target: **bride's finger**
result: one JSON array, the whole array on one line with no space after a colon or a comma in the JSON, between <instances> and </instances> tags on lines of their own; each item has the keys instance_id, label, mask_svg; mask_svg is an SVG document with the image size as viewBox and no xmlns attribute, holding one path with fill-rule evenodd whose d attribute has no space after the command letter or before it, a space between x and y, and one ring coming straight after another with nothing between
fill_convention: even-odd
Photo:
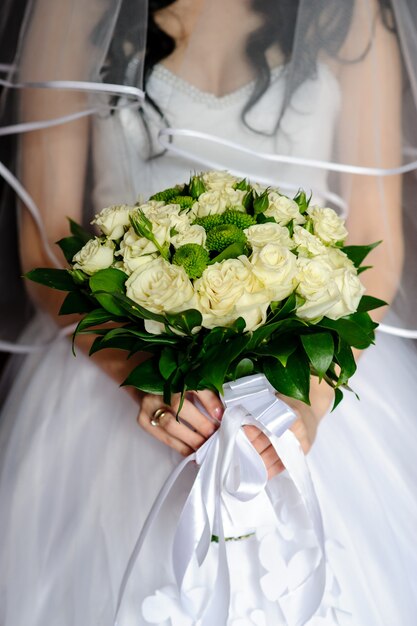
<instances>
[{"instance_id":1,"label":"bride's finger","mask_svg":"<svg viewBox=\"0 0 417 626\"><path fill-rule=\"evenodd\" d=\"M266 449L262 452L261 457L264 463L267 470L279 460L279 458L274 448L271 443Z\"/></svg>"},{"instance_id":2,"label":"bride's finger","mask_svg":"<svg viewBox=\"0 0 417 626\"><path fill-rule=\"evenodd\" d=\"M243 427L246 435L251 443L255 448L260 455L270 444L270 440L266 436L260 429L252 425L248 425Z\"/></svg>"},{"instance_id":3,"label":"bride's finger","mask_svg":"<svg viewBox=\"0 0 417 626\"><path fill-rule=\"evenodd\" d=\"M167 412L159 419L159 424L157 428L163 429L169 434L184 443L195 451L205 442L205 438L184 424L178 421L177 420L174 414Z\"/></svg>"},{"instance_id":4,"label":"bride's finger","mask_svg":"<svg viewBox=\"0 0 417 626\"><path fill-rule=\"evenodd\" d=\"M209 438L214 433L218 426L209 418L200 412L198 408L189 400L185 399L182 407L180 411L180 421L183 420L205 439ZM178 409L179 402L178 400L173 402L172 406L172 410L175 414Z\"/></svg>"},{"instance_id":5,"label":"bride's finger","mask_svg":"<svg viewBox=\"0 0 417 626\"><path fill-rule=\"evenodd\" d=\"M279 459L272 465L268 468L268 479L270 479L277 475L283 471L284 471L285 467L282 462L281 459L277 458Z\"/></svg>"},{"instance_id":6,"label":"bride's finger","mask_svg":"<svg viewBox=\"0 0 417 626\"><path fill-rule=\"evenodd\" d=\"M142 400L141 407L137 419L138 423L144 430L157 439L175 450L184 456L188 456L195 449L195 445L201 444L201 438L196 441L199 435L183 425L179 425L185 430L180 430L179 437L175 435L179 432L174 428L176 434L172 433L171 422L176 423L175 416L172 414L173 408L165 406L161 396L152 394L145 394ZM155 414L159 410L165 411L165 415L156 416ZM164 426L170 424L168 429ZM183 434L187 435L184 440Z\"/></svg>"},{"instance_id":7,"label":"bride's finger","mask_svg":"<svg viewBox=\"0 0 417 626\"><path fill-rule=\"evenodd\" d=\"M178 452L183 456L187 456L193 452L193 448L183 441L173 436L166 430L158 425L154 427L151 422L152 418L152 415L142 408L139 413L137 420L139 425L149 434Z\"/></svg>"},{"instance_id":8,"label":"bride's finger","mask_svg":"<svg viewBox=\"0 0 417 626\"><path fill-rule=\"evenodd\" d=\"M202 391L193 391L192 393L198 400L210 416L216 420L220 420L224 412L224 408L222 403L217 395L213 392L209 390L204 390Z\"/></svg>"}]
</instances>

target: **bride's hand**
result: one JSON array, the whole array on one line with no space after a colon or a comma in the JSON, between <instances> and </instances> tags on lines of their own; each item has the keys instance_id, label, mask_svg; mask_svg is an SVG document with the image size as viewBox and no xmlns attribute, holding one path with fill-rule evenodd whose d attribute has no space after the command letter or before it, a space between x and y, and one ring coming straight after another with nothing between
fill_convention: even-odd
<instances>
[{"instance_id":1,"label":"bride's hand","mask_svg":"<svg viewBox=\"0 0 417 626\"><path fill-rule=\"evenodd\" d=\"M177 421L175 417L179 403L179 396L174 396L173 401L170 407L165 406L160 395L144 394L137 421L144 430L159 440L185 456L197 449L213 434L218 427L223 413L223 407L219 398L211 391L190 392L180 412L182 423ZM331 404L333 392L328 386L313 379L310 392L311 407L290 398L284 398L298 416L291 429L300 443L305 454L309 451L314 441L320 420L327 411ZM284 467L267 437L260 430L253 426L244 426L245 431L250 441L262 458L268 471L268 477L271 478L282 471ZM206 411L212 417L209 418L199 411L192 400L197 398ZM153 416L161 409L156 415L156 421Z\"/></svg>"},{"instance_id":2,"label":"bride's hand","mask_svg":"<svg viewBox=\"0 0 417 626\"><path fill-rule=\"evenodd\" d=\"M184 456L188 455L199 448L218 428L224 410L221 401L215 393L205 390L206 391L191 392L187 393L179 415L181 420L177 421L175 416L179 406L180 399L179 394L173 396L171 405L166 407L160 395L144 394L141 403L141 407L137 420L139 425L148 433L175 450ZM203 414L193 402L196 398L211 418Z\"/></svg>"},{"instance_id":3,"label":"bride's hand","mask_svg":"<svg viewBox=\"0 0 417 626\"><path fill-rule=\"evenodd\" d=\"M311 407L302 402L286 397L282 397L285 402L293 409L297 417L290 429L294 434L298 440L304 453L307 454L311 448L316 437L318 427L322 417L326 414L332 403L333 399L333 392L327 384L323 383L321 385L315 377L311 382L310 398ZM259 429L254 426L245 426L244 429L249 440L261 456L268 472L268 478L271 478L286 469L269 440Z\"/></svg>"}]
</instances>

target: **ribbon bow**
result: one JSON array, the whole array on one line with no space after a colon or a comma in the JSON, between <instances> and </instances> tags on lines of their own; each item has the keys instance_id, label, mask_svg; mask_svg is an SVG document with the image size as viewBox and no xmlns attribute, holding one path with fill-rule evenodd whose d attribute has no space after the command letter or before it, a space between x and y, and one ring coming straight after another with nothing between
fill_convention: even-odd
<instances>
[{"instance_id":1,"label":"ribbon bow","mask_svg":"<svg viewBox=\"0 0 417 626\"><path fill-rule=\"evenodd\" d=\"M269 438L295 486L310 521L321 557L310 564L310 573L303 582L280 597L279 604L288 624L292 626L303 626L314 614L322 601L325 585L325 559L323 530L320 510L305 458L298 441L289 428L296 418L292 409L275 395L275 391L262 373L246 377L224 385L224 403L226 407L220 428L195 452L182 461L168 479L157 497L139 536L126 568L120 588L114 622L116 626L127 584L149 530L171 490L186 466L194 460L198 465L199 469L178 521L172 548L173 569L181 603L187 613L200 620L200 626L227 625L230 600L230 586L222 512L222 492L239 501L246 502L264 492L272 502L273 490L279 490L279 480L267 488L267 473L263 461L242 430L242 425L255 425ZM205 607L197 616L184 588L185 576L196 560L200 567L205 563L215 528L218 535L217 576Z\"/></svg>"}]
</instances>

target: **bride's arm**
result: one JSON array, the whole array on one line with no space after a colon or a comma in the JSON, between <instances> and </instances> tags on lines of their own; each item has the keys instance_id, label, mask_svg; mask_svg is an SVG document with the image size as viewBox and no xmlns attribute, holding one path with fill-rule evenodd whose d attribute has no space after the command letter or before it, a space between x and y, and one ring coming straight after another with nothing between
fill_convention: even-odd
<instances>
[{"instance_id":1,"label":"bride's arm","mask_svg":"<svg viewBox=\"0 0 417 626\"><path fill-rule=\"evenodd\" d=\"M373 1L375 19L370 49L364 58L358 59L360 52L366 49L369 42L369 3L358 3L348 38L340 54L341 58L358 60L354 62L343 64L340 74L342 97L341 121L337 137L339 158L342 163L387 168L398 166L401 161L401 63L396 36L385 27L379 15L377 3ZM360 276L366 287L367 292L390 303L394 298L401 274L403 259L402 212L401 205L401 176L368 176L343 174L342 196L348 200L349 211L347 223L350 244L363 245L378 241L384 242L371 252L367 260L374 267ZM292 428L306 453L313 445L319 423L330 407L333 395L331 388L312 379L311 408L300 402L289 401L300 415ZM386 312L386 308L374 311L372 317L378 322ZM356 358L360 357L359 350L354 350Z\"/></svg>"},{"instance_id":2,"label":"bride's arm","mask_svg":"<svg viewBox=\"0 0 417 626\"><path fill-rule=\"evenodd\" d=\"M338 152L342 163L379 168L392 168L401 164L401 144L402 138L401 117L402 71L397 37L382 22L378 4L374 0L369 3L356 3L356 12L349 37L340 53L342 58L355 59L371 40L371 47L364 59L342 65L340 77L342 93L341 123L338 134ZM401 203L402 179L401 175L389 176L344 175L342 179L342 195L347 199L349 210L347 225L349 232L349 243L359 245L377 241L383 241L366 259L373 268L360 276L369 293L390 303L394 298L401 274L403 257L402 207ZM381 308L372 315L377 320L382 318L387 309ZM375 9L375 18L369 15L369 4Z\"/></svg>"},{"instance_id":3,"label":"bride's arm","mask_svg":"<svg viewBox=\"0 0 417 626\"><path fill-rule=\"evenodd\" d=\"M339 69L342 95L341 121L337 138L340 162L379 168L396 167L401 161L401 67L396 36L387 29L380 18L377 3L373 3L358 2L348 38L340 54L341 58L355 60L368 45L370 36L372 45L368 53L363 59L341 65L337 62L335 70ZM348 200L349 212L347 223L351 244L362 245L382 240L381 244L366 259L373 268L361 275L368 292L388 302L394 298L401 272L403 259L403 244L401 210L401 176L379 177L343 174L342 196ZM333 399L333 391L325 384L320 384L313 378L310 395L311 407L290 399L286 399L299 415L292 428L305 453L309 451L315 439L319 423L330 407ZM247 433L258 451L268 460L270 477L284 468L264 435L255 427L246 427ZM376 14L372 35L369 27L370 21L369 8L371 3ZM385 309L378 309L373 316L377 321L385 314Z\"/></svg>"},{"instance_id":4,"label":"bride's arm","mask_svg":"<svg viewBox=\"0 0 417 626\"><path fill-rule=\"evenodd\" d=\"M66 262L55 242L68 235L68 216L81 223L88 157L90 125L89 118L84 117L76 121L37 131L23 134L20 139L18 166L20 179L38 207L50 247L65 267ZM45 80L57 78L87 78L86 65L91 55L96 54L91 35L104 10L101 2L90 3L79 14L79 19L67 14L72 4L62 0L52 3L47 0L38 0L34 6L20 61L21 80ZM54 119L88 108L87 96L79 92L38 89L22 90L19 102L19 120L32 121ZM21 205L19 223L21 264L24 272L34 268L51 266L51 262L43 247L41 238L33 219L28 211ZM78 316L57 316L64 297L60 292L26 281L25 285L36 305L48 313L57 325L64 326L80 320ZM93 361L120 384L135 365L132 361L127 362L123 352L107 350L94 355ZM88 353L92 340L89 335L77 339L78 347ZM67 40L70 35L72 40L70 48ZM147 357L140 355L138 361Z\"/></svg>"}]
</instances>

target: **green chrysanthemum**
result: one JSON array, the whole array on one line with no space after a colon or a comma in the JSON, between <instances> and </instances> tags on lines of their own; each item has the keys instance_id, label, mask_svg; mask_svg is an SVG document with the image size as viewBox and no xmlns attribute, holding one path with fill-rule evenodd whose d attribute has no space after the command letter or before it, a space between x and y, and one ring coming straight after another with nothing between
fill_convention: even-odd
<instances>
[{"instance_id":1,"label":"green chrysanthemum","mask_svg":"<svg viewBox=\"0 0 417 626\"><path fill-rule=\"evenodd\" d=\"M162 191L156 193L148 199L156 201L161 201L167 203L172 203L172 199L178 196L179 193L183 190L183 186L178 186L166 189Z\"/></svg>"},{"instance_id":2,"label":"green chrysanthemum","mask_svg":"<svg viewBox=\"0 0 417 626\"><path fill-rule=\"evenodd\" d=\"M169 202L171 204L178 204L181 208L182 209L191 209L195 201L191 196L182 196L178 195L173 197L172 197Z\"/></svg>"},{"instance_id":3,"label":"green chrysanthemum","mask_svg":"<svg viewBox=\"0 0 417 626\"><path fill-rule=\"evenodd\" d=\"M209 215L195 219L193 223L202 226L206 231L206 232L210 231L214 227L223 224L223 216L219 214L212 214L214 215Z\"/></svg>"},{"instance_id":4,"label":"green chrysanthemum","mask_svg":"<svg viewBox=\"0 0 417 626\"><path fill-rule=\"evenodd\" d=\"M190 243L179 247L176 251L173 257L173 263L183 267L190 279L196 279L200 277L207 266L209 262L209 255L206 249L202 245Z\"/></svg>"},{"instance_id":5,"label":"green chrysanthemum","mask_svg":"<svg viewBox=\"0 0 417 626\"><path fill-rule=\"evenodd\" d=\"M225 213L221 215L223 225L224 224L232 224L243 230L251 226L256 224L256 219L252 216L237 210L229 209Z\"/></svg>"},{"instance_id":6,"label":"green chrysanthemum","mask_svg":"<svg viewBox=\"0 0 417 626\"><path fill-rule=\"evenodd\" d=\"M232 244L237 243L246 243L247 240L245 235L242 230L233 224L223 224L213 227L207 234L206 245L209 250L220 252Z\"/></svg>"}]
</instances>

